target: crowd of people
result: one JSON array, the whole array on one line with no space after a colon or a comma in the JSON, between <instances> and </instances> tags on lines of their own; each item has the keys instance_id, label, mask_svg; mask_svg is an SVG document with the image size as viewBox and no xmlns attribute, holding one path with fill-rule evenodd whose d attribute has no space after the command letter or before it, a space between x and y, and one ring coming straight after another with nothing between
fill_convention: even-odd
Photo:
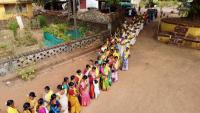
<instances>
[{"instance_id":1,"label":"crowd of people","mask_svg":"<svg viewBox=\"0 0 200 113\"><path fill-rule=\"evenodd\" d=\"M54 92L50 86L44 86L44 97L37 99L35 92L30 92L27 98L25 103L23 105L23 113L81 113L81 106L88 106L92 99L97 99L101 91L108 91L114 83L119 80L118 75L118 70L127 71L128 69L128 60L130 56L130 47L134 45L136 41L136 38L141 30L143 29L143 18L138 16L130 19L124 22L121 27L117 29L115 34L107 39L107 42L98 50L97 60L92 63L91 65L87 64L84 70L77 69L75 76L74 74L69 77L65 77L62 83L57 86L57 90ZM21 113L15 106L14 100L10 99L11 100L7 100L7 113Z\"/></svg>"}]
</instances>

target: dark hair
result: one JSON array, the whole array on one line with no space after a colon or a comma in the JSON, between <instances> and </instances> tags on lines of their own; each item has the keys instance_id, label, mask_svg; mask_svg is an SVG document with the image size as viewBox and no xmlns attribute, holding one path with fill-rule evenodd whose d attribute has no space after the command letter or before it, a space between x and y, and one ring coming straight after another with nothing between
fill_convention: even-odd
<instances>
[{"instance_id":1,"label":"dark hair","mask_svg":"<svg viewBox=\"0 0 200 113\"><path fill-rule=\"evenodd\" d=\"M73 75L71 75L70 79L73 80L75 79L75 76Z\"/></svg>"},{"instance_id":2,"label":"dark hair","mask_svg":"<svg viewBox=\"0 0 200 113\"><path fill-rule=\"evenodd\" d=\"M90 65L88 64L87 63L86 68L90 68Z\"/></svg>"},{"instance_id":3,"label":"dark hair","mask_svg":"<svg viewBox=\"0 0 200 113\"><path fill-rule=\"evenodd\" d=\"M45 86L45 88L44 89L49 91L50 89L50 87L49 86Z\"/></svg>"},{"instance_id":4,"label":"dark hair","mask_svg":"<svg viewBox=\"0 0 200 113\"><path fill-rule=\"evenodd\" d=\"M91 68L95 70L96 70L96 69L95 65L94 67Z\"/></svg>"},{"instance_id":5,"label":"dark hair","mask_svg":"<svg viewBox=\"0 0 200 113\"><path fill-rule=\"evenodd\" d=\"M69 86L74 86L74 84L75 83L71 82L70 81Z\"/></svg>"},{"instance_id":6,"label":"dark hair","mask_svg":"<svg viewBox=\"0 0 200 113\"><path fill-rule=\"evenodd\" d=\"M23 109L26 110L30 109L30 103L27 102L23 104Z\"/></svg>"},{"instance_id":7,"label":"dark hair","mask_svg":"<svg viewBox=\"0 0 200 113\"><path fill-rule=\"evenodd\" d=\"M99 82L96 80L94 80L95 84L97 84Z\"/></svg>"},{"instance_id":8,"label":"dark hair","mask_svg":"<svg viewBox=\"0 0 200 113\"><path fill-rule=\"evenodd\" d=\"M62 90L62 88L63 90L62 85L58 85L57 88L58 90Z\"/></svg>"},{"instance_id":9,"label":"dark hair","mask_svg":"<svg viewBox=\"0 0 200 113\"><path fill-rule=\"evenodd\" d=\"M57 99L55 98L57 97L56 94L52 94L51 96L51 100Z\"/></svg>"},{"instance_id":10,"label":"dark hair","mask_svg":"<svg viewBox=\"0 0 200 113\"><path fill-rule=\"evenodd\" d=\"M98 64L98 61L95 61L95 64Z\"/></svg>"},{"instance_id":11,"label":"dark hair","mask_svg":"<svg viewBox=\"0 0 200 113\"><path fill-rule=\"evenodd\" d=\"M14 100L7 100L7 101L6 105L9 106L13 105L14 104Z\"/></svg>"},{"instance_id":12,"label":"dark hair","mask_svg":"<svg viewBox=\"0 0 200 113\"><path fill-rule=\"evenodd\" d=\"M44 99L42 98L41 97L38 101L38 105L43 105L44 103Z\"/></svg>"},{"instance_id":13,"label":"dark hair","mask_svg":"<svg viewBox=\"0 0 200 113\"><path fill-rule=\"evenodd\" d=\"M106 63L110 62L109 61L108 58L105 62Z\"/></svg>"},{"instance_id":14,"label":"dark hair","mask_svg":"<svg viewBox=\"0 0 200 113\"><path fill-rule=\"evenodd\" d=\"M106 62L104 62L103 65L106 65Z\"/></svg>"},{"instance_id":15,"label":"dark hair","mask_svg":"<svg viewBox=\"0 0 200 113\"><path fill-rule=\"evenodd\" d=\"M70 79L68 77L64 77L64 82L68 81Z\"/></svg>"},{"instance_id":16,"label":"dark hair","mask_svg":"<svg viewBox=\"0 0 200 113\"><path fill-rule=\"evenodd\" d=\"M35 92L30 92L29 95L29 97L36 97Z\"/></svg>"},{"instance_id":17,"label":"dark hair","mask_svg":"<svg viewBox=\"0 0 200 113\"><path fill-rule=\"evenodd\" d=\"M118 56L115 56L114 59L118 59Z\"/></svg>"},{"instance_id":18,"label":"dark hair","mask_svg":"<svg viewBox=\"0 0 200 113\"><path fill-rule=\"evenodd\" d=\"M78 70L77 71L78 74L82 72L81 71L80 69Z\"/></svg>"},{"instance_id":19,"label":"dark hair","mask_svg":"<svg viewBox=\"0 0 200 113\"><path fill-rule=\"evenodd\" d=\"M88 78L85 74L83 77L83 80L86 80Z\"/></svg>"}]
</instances>

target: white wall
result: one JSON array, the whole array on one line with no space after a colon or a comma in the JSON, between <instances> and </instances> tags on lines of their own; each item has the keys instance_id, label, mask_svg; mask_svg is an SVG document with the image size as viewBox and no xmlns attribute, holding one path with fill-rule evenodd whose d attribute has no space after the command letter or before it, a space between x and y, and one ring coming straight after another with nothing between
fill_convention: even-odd
<instances>
[{"instance_id":1,"label":"white wall","mask_svg":"<svg viewBox=\"0 0 200 113\"><path fill-rule=\"evenodd\" d=\"M97 8L98 10L98 1L96 0L86 0L86 8L91 7Z\"/></svg>"}]
</instances>

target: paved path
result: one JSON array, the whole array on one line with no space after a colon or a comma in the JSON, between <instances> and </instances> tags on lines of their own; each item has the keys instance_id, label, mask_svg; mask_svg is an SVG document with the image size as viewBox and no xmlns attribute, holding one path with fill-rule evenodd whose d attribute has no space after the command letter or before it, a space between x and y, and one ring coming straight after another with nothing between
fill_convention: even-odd
<instances>
[{"instance_id":1,"label":"paved path","mask_svg":"<svg viewBox=\"0 0 200 113\"><path fill-rule=\"evenodd\" d=\"M82 113L200 113L200 52L196 50L184 48L180 48L163 44L153 39L154 35L153 29L157 27L155 23L151 23L153 24L148 25L140 35L135 46L131 49L132 55L129 61L129 71L124 72L120 72L119 82L113 85L111 89L107 92L102 92L100 96L97 100L93 100L91 104L88 107L84 108ZM22 108L22 103L24 102L25 98L29 91L36 91L38 96L38 97L42 96L44 85L50 85L55 89L56 85L61 82L64 76L68 76L75 73L75 71L79 68L83 69L90 59L94 58L95 52L89 54L49 68L38 73L38 77L33 80L28 82L24 82L20 80L14 81L14 86L7 87L0 82L0 108L5 109L4 103L8 98L12 98L16 100L16 104L18 108ZM5 113L3 109L0 113Z\"/></svg>"}]
</instances>

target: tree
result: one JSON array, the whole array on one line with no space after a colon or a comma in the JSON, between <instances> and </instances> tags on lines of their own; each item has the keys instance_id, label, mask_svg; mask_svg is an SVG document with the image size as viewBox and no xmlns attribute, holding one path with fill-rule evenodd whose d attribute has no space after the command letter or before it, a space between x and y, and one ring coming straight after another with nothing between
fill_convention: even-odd
<instances>
[{"instance_id":1,"label":"tree","mask_svg":"<svg viewBox=\"0 0 200 113\"><path fill-rule=\"evenodd\" d=\"M185 12L187 17L191 19L199 19L200 17L200 12L199 14L200 10L200 0L178 0L182 3L179 9L181 10L179 11Z\"/></svg>"},{"instance_id":2,"label":"tree","mask_svg":"<svg viewBox=\"0 0 200 113\"><path fill-rule=\"evenodd\" d=\"M193 19L197 19L198 18L199 20L200 16L200 0L193 0L193 2L191 2L191 6L189 12L188 13L188 17Z\"/></svg>"},{"instance_id":3,"label":"tree","mask_svg":"<svg viewBox=\"0 0 200 113\"><path fill-rule=\"evenodd\" d=\"M119 5L121 1L122 0L105 0L108 6L109 5L111 9L111 11L115 11Z\"/></svg>"}]
</instances>

